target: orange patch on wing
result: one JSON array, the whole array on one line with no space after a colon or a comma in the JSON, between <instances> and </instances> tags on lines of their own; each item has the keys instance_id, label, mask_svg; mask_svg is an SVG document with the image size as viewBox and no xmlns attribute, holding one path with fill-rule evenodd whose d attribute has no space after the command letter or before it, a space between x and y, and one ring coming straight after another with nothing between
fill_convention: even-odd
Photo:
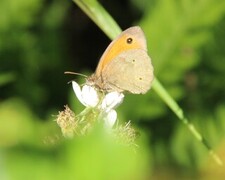
<instances>
[{"instance_id":1,"label":"orange patch on wing","mask_svg":"<svg viewBox=\"0 0 225 180\"><path fill-rule=\"evenodd\" d=\"M125 35L124 35L120 37L113 42L111 43L102 56L99 62L98 66L96 70L96 75L98 76L100 75L103 68L112 60L121 53L128 50L141 48L141 46L135 38L131 36ZM132 38L132 42L131 44L127 43L127 39L129 38Z\"/></svg>"}]
</instances>

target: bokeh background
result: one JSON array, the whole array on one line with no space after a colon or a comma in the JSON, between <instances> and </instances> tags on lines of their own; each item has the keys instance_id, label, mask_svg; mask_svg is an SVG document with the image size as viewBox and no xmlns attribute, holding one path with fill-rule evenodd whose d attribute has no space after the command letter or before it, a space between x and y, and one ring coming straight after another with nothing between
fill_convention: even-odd
<instances>
[{"instance_id":1,"label":"bokeh background","mask_svg":"<svg viewBox=\"0 0 225 180\"><path fill-rule=\"evenodd\" d=\"M153 90L144 95L126 95L124 103L118 108L120 123L130 120L139 133L140 138L139 150L135 155L103 138L104 134L97 130L91 135L81 139L63 140L60 130L55 121L58 111L64 110L64 105L68 104L77 114L84 108L77 101L68 82L74 78L84 84L85 80L76 76L64 75L64 71L73 71L89 75L94 71L100 57L110 41L103 33L72 1L54 0L2 0L0 4L0 179L126 179L221 179L225 176L224 167L220 167L212 160L204 146L198 142L183 124L176 117ZM225 34L225 2L221 0L122 0L105 1L101 0L102 4L124 30L133 25L140 25L146 34L149 52L153 62L156 76L172 96L181 106L192 122L211 144L216 153L225 161Z\"/></svg>"}]
</instances>

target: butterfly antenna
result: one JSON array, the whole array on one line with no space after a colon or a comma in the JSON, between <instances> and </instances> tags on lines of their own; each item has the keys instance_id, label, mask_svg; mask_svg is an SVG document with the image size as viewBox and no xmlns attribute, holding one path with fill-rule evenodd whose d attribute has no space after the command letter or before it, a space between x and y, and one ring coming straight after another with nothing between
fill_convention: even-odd
<instances>
[{"instance_id":1,"label":"butterfly antenna","mask_svg":"<svg viewBox=\"0 0 225 180\"><path fill-rule=\"evenodd\" d=\"M82 76L86 78L87 78L87 76L83 74L69 71L65 71L67 72L64 72L64 74L70 74Z\"/></svg>"}]
</instances>

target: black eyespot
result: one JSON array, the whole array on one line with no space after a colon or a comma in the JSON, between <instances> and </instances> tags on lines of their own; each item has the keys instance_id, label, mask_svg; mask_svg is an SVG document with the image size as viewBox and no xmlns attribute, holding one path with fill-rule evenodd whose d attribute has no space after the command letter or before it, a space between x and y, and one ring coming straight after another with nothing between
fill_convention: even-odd
<instances>
[{"instance_id":1,"label":"black eyespot","mask_svg":"<svg viewBox=\"0 0 225 180\"><path fill-rule=\"evenodd\" d=\"M133 40L132 38L127 38L127 43L130 44L134 41Z\"/></svg>"},{"instance_id":2,"label":"black eyespot","mask_svg":"<svg viewBox=\"0 0 225 180\"><path fill-rule=\"evenodd\" d=\"M135 62L135 59L133 59L132 62Z\"/></svg>"},{"instance_id":3,"label":"black eyespot","mask_svg":"<svg viewBox=\"0 0 225 180\"><path fill-rule=\"evenodd\" d=\"M142 80L141 76L140 78L139 76L139 80Z\"/></svg>"}]
</instances>

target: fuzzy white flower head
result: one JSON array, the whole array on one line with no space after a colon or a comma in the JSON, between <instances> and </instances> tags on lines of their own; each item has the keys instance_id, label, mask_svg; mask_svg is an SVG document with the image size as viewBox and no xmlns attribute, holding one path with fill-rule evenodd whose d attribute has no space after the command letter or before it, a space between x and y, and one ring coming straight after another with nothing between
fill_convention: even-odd
<instances>
[{"instance_id":1,"label":"fuzzy white flower head","mask_svg":"<svg viewBox=\"0 0 225 180\"><path fill-rule=\"evenodd\" d=\"M77 96L78 99L84 106L89 107L95 107L99 109L101 111L100 116L105 122L106 126L111 127L115 124L117 118L117 114L115 110L114 109L119 105L122 103L124 96L122 93L115 92L111 92L105 95L105 96L100 103L100 99L96 90L91 86L85 85L81 88L75 81L72 81L72 86L76 96Z\"/></svg>"}]
</instances>

